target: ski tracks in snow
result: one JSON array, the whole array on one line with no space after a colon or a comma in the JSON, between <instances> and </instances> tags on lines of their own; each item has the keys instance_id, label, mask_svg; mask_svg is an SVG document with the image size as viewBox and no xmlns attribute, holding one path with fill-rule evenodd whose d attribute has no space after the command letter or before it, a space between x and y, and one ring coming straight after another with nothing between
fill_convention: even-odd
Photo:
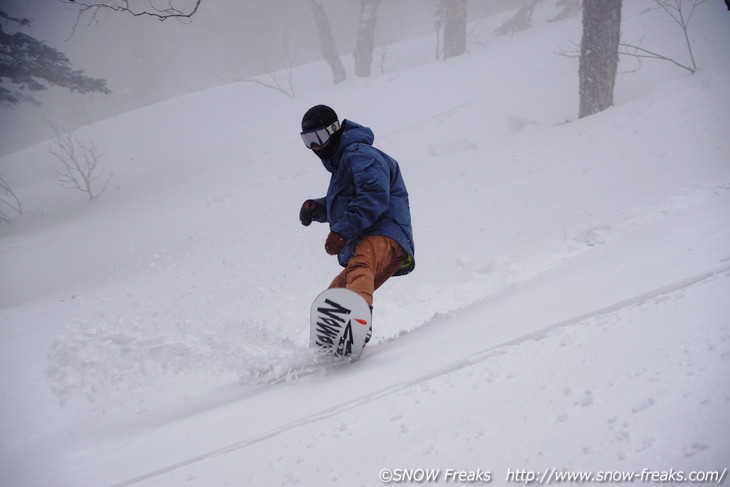
<instances>
[{"instance_id":1,"label":"ski tracks in snow","mask_svg":"<svg viewBox=\"0 0 730 487\"><path fill-rule=\"evenodd\" d=\"M137 464L138 474L131 471L118 474L121 481L109 480L116 487L156 481L168 475L176 475L190 467L260 445L298 429L307 427L405 391L486 363L502 355L526 358L519 350L530 343L565 333L569 328L619 322L621 313L681 297L692 288L730 278L730 256L727 252L728 230L718 225L727 206L729 191L723 191L719 198L700 198L672 206L669 211L638 218L623 225L603 227L585 234L583 249L566 255L532 277L512 284L474 304L443 314L438 314L414 330L369 346L362 360L349 366L337 367L314 362L301 351L280 370L246 390L230 390L181 405L168 404L172 408L126 421L129 441L141 436L151 440L148 448L158 450L182 434L168 428L194 428L179 422L196 416L199 422L212 415L230 423L234 430L200 442L197 454L176 460L173 451ZM237 421L237 417L260 414L281 400L296 401L275 417ZM632 406L638 411L651 406L654 399L650 397ZM156 416L165 416L166 422L156 422ZM242 439L236 431L249 431ZM109 443L105 448L114 450L118 447Z\"/></svg>"},{"instance_id":2,"label":"ski tracks in snow","mask_svg":"<svg viewBox=\"0 0 730 487\"><path fill-rule=\"evenodd\" d=\"M310 425L360 407L395 393L484 362L493 357L506 353L507 349L531 341L537 341L570 326L594 323L598 318L612 315L632 307L638 307L671 298L693 287L730 277L730 263L725 262L722 266L712 270L687 277L660 287L585 313L542 326L536 330L502 343L487 347L462 358L454 360L412 377L397 382L382 388L342 402L267 431L223 446L114 484L113 487L121 487L137 484L191 465L238 451L286 433L292 430ZM472 320L484 315L484 308L489 303L483 303L455 313L450 317L435 317L428 327L438 327L442 319ZM395 343L382 343L372 355L377 356L381 349L399 346ZM327 365L316 370L327 370ZM410 333L417 336L418 330Z\"/></svg>"}]
</instances>

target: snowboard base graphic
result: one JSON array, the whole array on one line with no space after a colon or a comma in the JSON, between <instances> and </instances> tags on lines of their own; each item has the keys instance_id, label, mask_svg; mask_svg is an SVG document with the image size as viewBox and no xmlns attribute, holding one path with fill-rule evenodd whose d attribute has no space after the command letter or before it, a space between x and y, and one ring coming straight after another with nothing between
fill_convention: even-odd
<instances>
[{"instance_id":1,"label":"snowboard base graphic","mask_svg":"<svg viewBox=\"0 0 730 487\"><path fill-rule=\"evenodd\" d=\"M371 311L369 305L359 294L344 288L332 288L321 293L313 302L310 314L310 348L329 354L354 361L359 359L371 330Z\"/></svg>"}]
</instances>

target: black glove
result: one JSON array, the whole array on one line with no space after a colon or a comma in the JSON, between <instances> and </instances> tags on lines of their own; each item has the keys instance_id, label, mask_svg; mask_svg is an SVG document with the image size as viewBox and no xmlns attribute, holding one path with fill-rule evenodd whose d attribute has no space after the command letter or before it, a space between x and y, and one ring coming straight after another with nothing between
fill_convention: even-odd
<instances>
[{"instance_id":1,"label":"black glove","mask_svg":"<svg viewBox=\"0 0 730 487\"><path fill-rule=\"evenodd\" d=\"M314 200L306 200L301 207L299 216L301 223L305 226L309 226L313 220L325 215L326 211L325 207L316 201Z\"/></svg>"}]
</instances>

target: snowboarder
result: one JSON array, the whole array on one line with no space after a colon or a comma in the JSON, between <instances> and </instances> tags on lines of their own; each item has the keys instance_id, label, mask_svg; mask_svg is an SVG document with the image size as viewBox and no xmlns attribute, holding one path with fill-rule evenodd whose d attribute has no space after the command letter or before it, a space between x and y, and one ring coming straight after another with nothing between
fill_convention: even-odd
<instances>
[{"instance_id":1,"label":"snowboarder","mask_svg":"<svg viewBox=\"0 0 730 487\"><path fill-rule=\"evenodd\" d=\"M330 232L324 245L326 253L338 256L338 262L345 269L330 283L330 288L347 288L360 294L372 308L374 291L393 275L406 275L415 268L414 250L408 194L398 163L392 158L372 145L374 138L373 130L348 120L340 122L334 110L326 105L317 105L307 111L302 120L302 138L307 148L320 158L325 169L332 174L326 197L306 200L300 208L300 222L307 227L313 221L330 224Z\"/></svg>"}]
</instances>

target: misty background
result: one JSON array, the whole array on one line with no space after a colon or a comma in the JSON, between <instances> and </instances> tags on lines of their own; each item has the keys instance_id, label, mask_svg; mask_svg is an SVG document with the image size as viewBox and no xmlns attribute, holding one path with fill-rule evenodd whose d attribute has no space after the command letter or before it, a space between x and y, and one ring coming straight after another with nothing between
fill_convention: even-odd
<instances>
[{"instance_id":1,"label":"misty background","mask_svg":"<svg viewBox=\"0 0 730 487\"><path fill-rule=\"evenodd\" d=\"M55 86L34 94L40 105L25 103L0 106L0 154L6 154L54 137L53 125L71 130L117 114L167 99L322 59L321 45L310 7L302 0L204 0L192 19L169 19L163 22L151 17L135 17L105 9L80 15L77 7L57 0L0 0L0 9L12 16L31 20L29 27L8 22L3 26L10 34L19 30L66 54L75 70L82 70L88 77L105 79L112 94L76 94ZM433 33L435 58L437 46L436 19L438 0L383 0L378 10L373 74L398 69L388 59L387 45L401 40ZM350 74L360 12L360 0L322 0L341 57ZM469 21L524 4L527 0L471 0L468 4Z\"/></svg>"}]
</instances>

